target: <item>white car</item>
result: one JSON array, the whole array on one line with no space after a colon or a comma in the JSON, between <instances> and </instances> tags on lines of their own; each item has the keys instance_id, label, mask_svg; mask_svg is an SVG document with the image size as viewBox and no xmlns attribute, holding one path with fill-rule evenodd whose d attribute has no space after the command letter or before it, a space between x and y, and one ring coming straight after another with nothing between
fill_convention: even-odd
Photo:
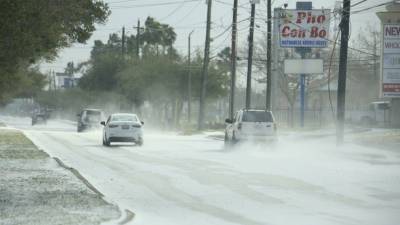
<instances>
[{"instance_id":1,"label":"white car","mask_svg":"<svg viewBox=\"0 0 400 225\"><path fill-rule=\"evenodd\" d=\"M103 145L110 146L111 142L132 142L140 146L144 144L142 126L145 124L140 120L136 114L122 113L116 113L118 114L113 114L108 117L107 121L103 121L100 123L104 126L103 133Z\"/></svg>"},{"instance_id":2,"label":"white car","mask_svg":"<svg viewBox=\"0 0 400 225\"><path fill-rule=\"evenodd\" d=\"M233 120L229 119L225 119L227 124L225 131L225 144L228 146L232 144L236 143L240 141L256 141L275 142L277 138L277 128L274 117L271 111L266 110L252 109L243 109L236 112Z\"/></svg>"}]
</instances>

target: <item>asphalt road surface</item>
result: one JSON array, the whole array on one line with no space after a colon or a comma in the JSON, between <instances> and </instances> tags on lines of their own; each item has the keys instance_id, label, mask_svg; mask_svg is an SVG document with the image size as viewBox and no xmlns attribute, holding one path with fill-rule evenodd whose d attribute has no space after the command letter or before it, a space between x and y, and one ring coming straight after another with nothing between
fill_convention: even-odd
<instances>
[{"instance_id":1,"label":"asphalt road surface","mask_svg":"<svg viewBox=\"0 0 400 225\"><path fill-rule=\"evenodd\" d=\"M29 118L0 117L8 125L22 130L38 146L54 157L58 157L66 164L76 169L110 201L114 202L136 214L132 224L158 225L179 224L203 225L208 224L228 225L239 224L248 225L329 224L391 225L400 224L400 152L362 147L349 143L339 148L335 147L333 138L327 137L305 140L297 134L280 137L279 143L273 147L256 144L247 144L229 150L224 149L222 141L210 138L205 135L184 136L160 133L144 130L145 144L141 147L125 144L103 147L101 141L101 131L78 133L74 124L67 121L50 121L45 125L31 126Z\"/></svg>"}]
</instances>

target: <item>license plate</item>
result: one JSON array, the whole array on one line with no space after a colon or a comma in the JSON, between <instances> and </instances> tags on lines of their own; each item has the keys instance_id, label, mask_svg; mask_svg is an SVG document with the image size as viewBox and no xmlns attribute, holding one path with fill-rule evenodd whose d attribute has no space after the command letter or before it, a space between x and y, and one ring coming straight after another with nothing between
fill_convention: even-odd
<instances>
[{"instance_id":1,"label":"license plate","mask_svg":"<svg viewBox=\"0 0 400 225\"><path fill-rule=\"evenodd\" d=\"M122 125L122 127L121 125L122 129L129 129L129 125Z\"/></svg>"}]
</instances>

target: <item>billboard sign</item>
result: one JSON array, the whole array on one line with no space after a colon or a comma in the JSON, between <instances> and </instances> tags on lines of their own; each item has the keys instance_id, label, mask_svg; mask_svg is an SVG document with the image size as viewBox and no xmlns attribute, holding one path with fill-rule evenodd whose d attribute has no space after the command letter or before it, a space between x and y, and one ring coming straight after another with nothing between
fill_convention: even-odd
<instances>
[{"instance_id":1,"label":"billboard sign","mask_svg":"<svg viewBox=\"0 0 400 225\"><path fill-rule=\"evenodd\" d=\"M329 9L325 9L321 10L285 10L281 17L279 25L280 39L280 46L293 48L294 47L300 47L323 48L328 46L329 31L330 19L330 14L331 14Z\"/></svg>"},{"instance_id":2,"label":"billboard sign","mask_svg":"<svg viewBox=\"0 0 400 225\"><path fill-rule=\"evenodd\" d=\"M287 74L323 74L323 60L321 59L285 59L284 62L284 73Z\"/></svg>"},{"instance_id":3,"label":"billboard sign","mask_svg":"<svg viewBox=\"0 0 400 225\"><path fill-rule=\"evenodd\" d=\"M383 43L382 67L382 97L400 97L400 24L383 24Z\"/></svg>"}]
</instances>

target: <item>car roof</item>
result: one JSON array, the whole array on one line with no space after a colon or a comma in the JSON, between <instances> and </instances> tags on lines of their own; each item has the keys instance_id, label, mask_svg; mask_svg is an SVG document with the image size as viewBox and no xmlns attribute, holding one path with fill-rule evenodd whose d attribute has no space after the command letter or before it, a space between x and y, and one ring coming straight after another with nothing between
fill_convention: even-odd
<instances>
[{"instance_id":1,"label":"car roof","mask_svg":"<svg viewBox=\"0 0 400 225\"><path fill-rule=\"evenodd\" d=\"M125 115L138 116L136 114L130 113L115 113L111 114L112 118L114 116L121 116Z\"/></svg>"},{"instance_id":2,"label":"car roof","mask_svg":"<svg viewBox=\"0 0 400 225\"><path fill-rule=\"evenodd\" d=\"M272 111L265 109L241 109L241 111L259 111L268 112L272 112Z\"/></svg>"},{"instance_id":3,"label":"car roof","mask_svg":"<svg viewBox=\"0 0 400 225\"><path fill-rule=\"evenodd\" d=\"M102 110L100 109L95 109L88 108L81 110L84 111L97 111L102 112Z\"/></svg>"}]
</instances>

